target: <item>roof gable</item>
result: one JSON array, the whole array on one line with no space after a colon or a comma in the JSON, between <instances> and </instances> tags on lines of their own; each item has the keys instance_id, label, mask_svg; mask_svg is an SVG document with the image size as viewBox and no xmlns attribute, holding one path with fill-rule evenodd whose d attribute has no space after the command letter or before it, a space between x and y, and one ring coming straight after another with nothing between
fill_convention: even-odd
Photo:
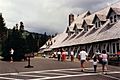
<instances>
[{"instance_id":1,"label":"roof gable","mask_svg":"<svg viewBox=\"0 0 120 80\"><path fill-rule=\"evenodd\" d=\"M75 23L73 30L76 30L77 26Z\"/></svg>"},{"instance_id":2,"label":"roof gable","mask_svg":"<svg viewBox=\"0 0 120 80\"><path fill-rule=\"evenodd\" d=\"M88 11L83 14L83 18L87 17L87 16L91 15L90 11Z\"/></svg>"},{"instance_id":3,"label":"roof gable","mask_svg":"<svg viewBox=\"0 0 120 80\"><path fill-rule=\"evenodd\" d=\"M67 34L69 31L69 27L67 27L66 32Z\"/></svg>"},{"instance_id":4,"label":"roof gable","mask_svg":"<svg viewBox=\"0 0 120 80\"><path fill-rule=\"evenodd\" d=\"M120 15L120 8L112 8L114 12L118 15Z\"/></svg>"},{"instance_id":5,"label":"roof gable","mask_svg":"<svg viewBox=\"0 0 120 80\"><path fill-rule=\"evenodd\" d=\"M94 18L92 22L94 24L96 20L97 19L101 21L106 21L106 16L104 15L99 14L95 14Z\"/></svg>"},{"instance_id":6,"label":"roof gable","mask_svg":"<svg viewBox=\"0 0 120 80\"><path fill-rule=\"evenodd\" d=\"M87 25L86 21L84 19L82 26L81 27L83 28L85 24Z\"/></svg>"},{"instance_id":7,"label":"roof gable","mask_svg":"<svg viewBox=\"0 0 120 80\"><path fill-rule=\"evenodd\" d=\"M112 6L109 10L108 14L107 15L107 19L108 19L111 12L113 12L118 15L120 15L120 8L112 8Z\"/></svg>"}]
</instances>

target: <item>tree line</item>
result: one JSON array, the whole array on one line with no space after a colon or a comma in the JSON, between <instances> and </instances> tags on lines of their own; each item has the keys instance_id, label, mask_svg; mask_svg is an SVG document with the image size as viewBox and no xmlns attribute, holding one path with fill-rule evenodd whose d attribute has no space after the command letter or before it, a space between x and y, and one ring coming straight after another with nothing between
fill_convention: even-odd
<instances>
[{"instance_id":1,"label":"tree line","mask_svg":"<svg viewBox=\"0 0 120 80\"><path fill-rule=\"evenodd\" d=\"M10 49L12 48L14 49L14 53L13 58L15 60L23 60L21 59L25 58L25 54L29 54L31 53L38 52L39 48L45 44L46 42L50 37L50 35L47 35L46 32L43 34L36 33L27 31L28 30L24 30L24 26L23 22L20 22L19 27L17 23L13 28L14 29L9 29L5 26L5 22L3 16L2 18L2 13L0 16L0 53L2 54L0 54L3 58L5 60L10 60Z\"/></svg>"}]
</instances>

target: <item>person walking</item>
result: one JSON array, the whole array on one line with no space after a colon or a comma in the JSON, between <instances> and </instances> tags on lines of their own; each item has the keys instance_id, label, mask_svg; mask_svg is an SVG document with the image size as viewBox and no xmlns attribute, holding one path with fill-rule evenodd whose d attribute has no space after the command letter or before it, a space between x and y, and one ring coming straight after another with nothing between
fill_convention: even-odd
<instances>
[{"instance_id":1,"label":"person walking","mask_svg":"<svg viewBox=\"0 0 120 80\"><path fill-rule=\"evenodd\" d=\"M10 53L10 62L13 62L13 56L14 52L13 48L11 48Z\"/></svg>"},{"instance_id":2,"label":"person walking","mask_svg":"<svg viewBox=\"0 0 120 80\"><path fill-rule=\"evenodd\" d=\"M105 67L106 69L107 71L107 66L106 66L108 62L108 56L105 50L103 50L101 55L102 61L102 72L105 73Z\"/></svg>"},{"instance_id":3,"label":"person walking","mask_svg":"<svg viewBox=\"0 0 120 80\"><path fill-rule=\"evenodd\" d=\"M96 54L93 58L93 61L94 71L95 73L97 69L97 65L98 61Z\"/></svg>"},{"instance_id":4,"label":"person walking","mask_svg":"<svg viewBox=\"0 0 120 80\"><path fill-rule=\"evenodd\" d=\"M85 50L86 49L82 49L79 54L80 56L81 68L82 73L84 70L84 62L85 62L88 55Z\"/></svg>"}]
</instances>

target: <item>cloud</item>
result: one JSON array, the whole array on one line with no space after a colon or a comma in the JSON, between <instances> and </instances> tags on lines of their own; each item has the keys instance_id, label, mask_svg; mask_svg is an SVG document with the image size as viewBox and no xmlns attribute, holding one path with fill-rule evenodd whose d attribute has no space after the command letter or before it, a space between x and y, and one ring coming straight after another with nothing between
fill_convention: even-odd
<instances>
[{"instance_id":1,"label":"cloud","mask_svg":"<svg viewBox=\"0 0 120 80\"><path fill-rule=\"evenodd\" d=\"M3 14L4 19L5 17L5 21L6 23L8 28L12 28L15 24L21 22L19 21L23 21L25 26L25 29L29 30L33 32L46 32L50 33L63 32L66 27L68 24L67 19L68 21L68 15L71 13L77 14L87 10L91 10L93 11L105 6L109 3L109 4L117 1L119 0L35 0L37 1L33 0L0 0L0 12L4 13Z\"/></svg>"}]
</instances>

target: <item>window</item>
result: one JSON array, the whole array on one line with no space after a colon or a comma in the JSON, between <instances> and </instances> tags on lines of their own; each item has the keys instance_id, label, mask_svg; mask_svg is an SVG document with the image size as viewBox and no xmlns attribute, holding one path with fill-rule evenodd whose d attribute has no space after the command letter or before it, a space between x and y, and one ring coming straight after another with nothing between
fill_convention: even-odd
<instances>
[{"instance_id":1,"label":"window","mask_svg":"<svg viewBox=\"0 0 120 80\"><path fill-rule=\"evenodd\" d=\"M97 29L97 23L96 21L95 26Z\"/></svg>"},{"instance_id":2,"label":"window","mask_svg":"<svg viewBox=\"0 0 120 80\"><path fill-rule=\"evenodd\" d=\"M100 20L98 23L98 27L100 27Z\"/></svg>"},{"instance_id":3,"label":"window","mask_svg":"<svg viewBox=\"0 0 120 80\"><path fill-rule=\"evenodd\" d=\"M117 53L119 50L119 43L115 44L117 45Z\"/></svg>"},{"instance_id":4,"label":"window","mask_svg":"<svg viewBox=\"0 0 120 80\"><path fill-rule=\"evenodd\" d=\"M110 19L110 23L113 23L113 19L111 15Z\"/></svg>"},{"instance_id":5,"label":"window","mask_svg":"<svg viewBox=\"0 0 120 80\"><path fill-rule=\"evenodd\" d=\"M88 29L87 24L85 27L84 25L84 30L85 32L89 30Z\"/></svg>"},{"instance_id":6,"label":"window","mask_svg":"<svg viewBox=\"0 0 120 80\"><path fill-rule=\"evenodd\" d=\"M95 23L95 27L98 28L101 26L100 21L96 22Z\"/></svg>"},{"instance_id":7,"label":"window","mask_svg":"<svg viewBox=\"0 0 120 80\"><path fill-rule=\"evenodd\" d=\"M115 53L115 43L113 43L113 53Z\"/></svg>"},{"instance_id":8,"label":"window","mask_svg":"<svg viewBox=\"0 0 120 80\"><path fill-rule=\"evenodd\" d=\"M72 35L71 34L70 30L68 33L68 36Z\"/></svg>"},{"instance_id":9,"label":"window","mask_svg":"<svg viewBox=\"0 0 120 80\"><path fill-rule=\"evenodd\" d=\"M109 52L109 45L110 47L109 43L107 47L107 52Z\"/></svg>"},{"instance_id":10,"label":"window","mask_svg":"<svg viewBox=\"0 0 120 80\"><path fill-rule=\"evenodd\" d=\"M117 22L117 17L118 16L114 15L114 22Z\"/></svg>"},{"instance_id":11,"label":"window","mask_svg":"<svg viewBox=\"0 0 120 80\"><path fill-rule=\"evenodd\" d=\"M78 34L79 32L76 26L75 30L75 34Z\"/></svg>"}]
</instances>

